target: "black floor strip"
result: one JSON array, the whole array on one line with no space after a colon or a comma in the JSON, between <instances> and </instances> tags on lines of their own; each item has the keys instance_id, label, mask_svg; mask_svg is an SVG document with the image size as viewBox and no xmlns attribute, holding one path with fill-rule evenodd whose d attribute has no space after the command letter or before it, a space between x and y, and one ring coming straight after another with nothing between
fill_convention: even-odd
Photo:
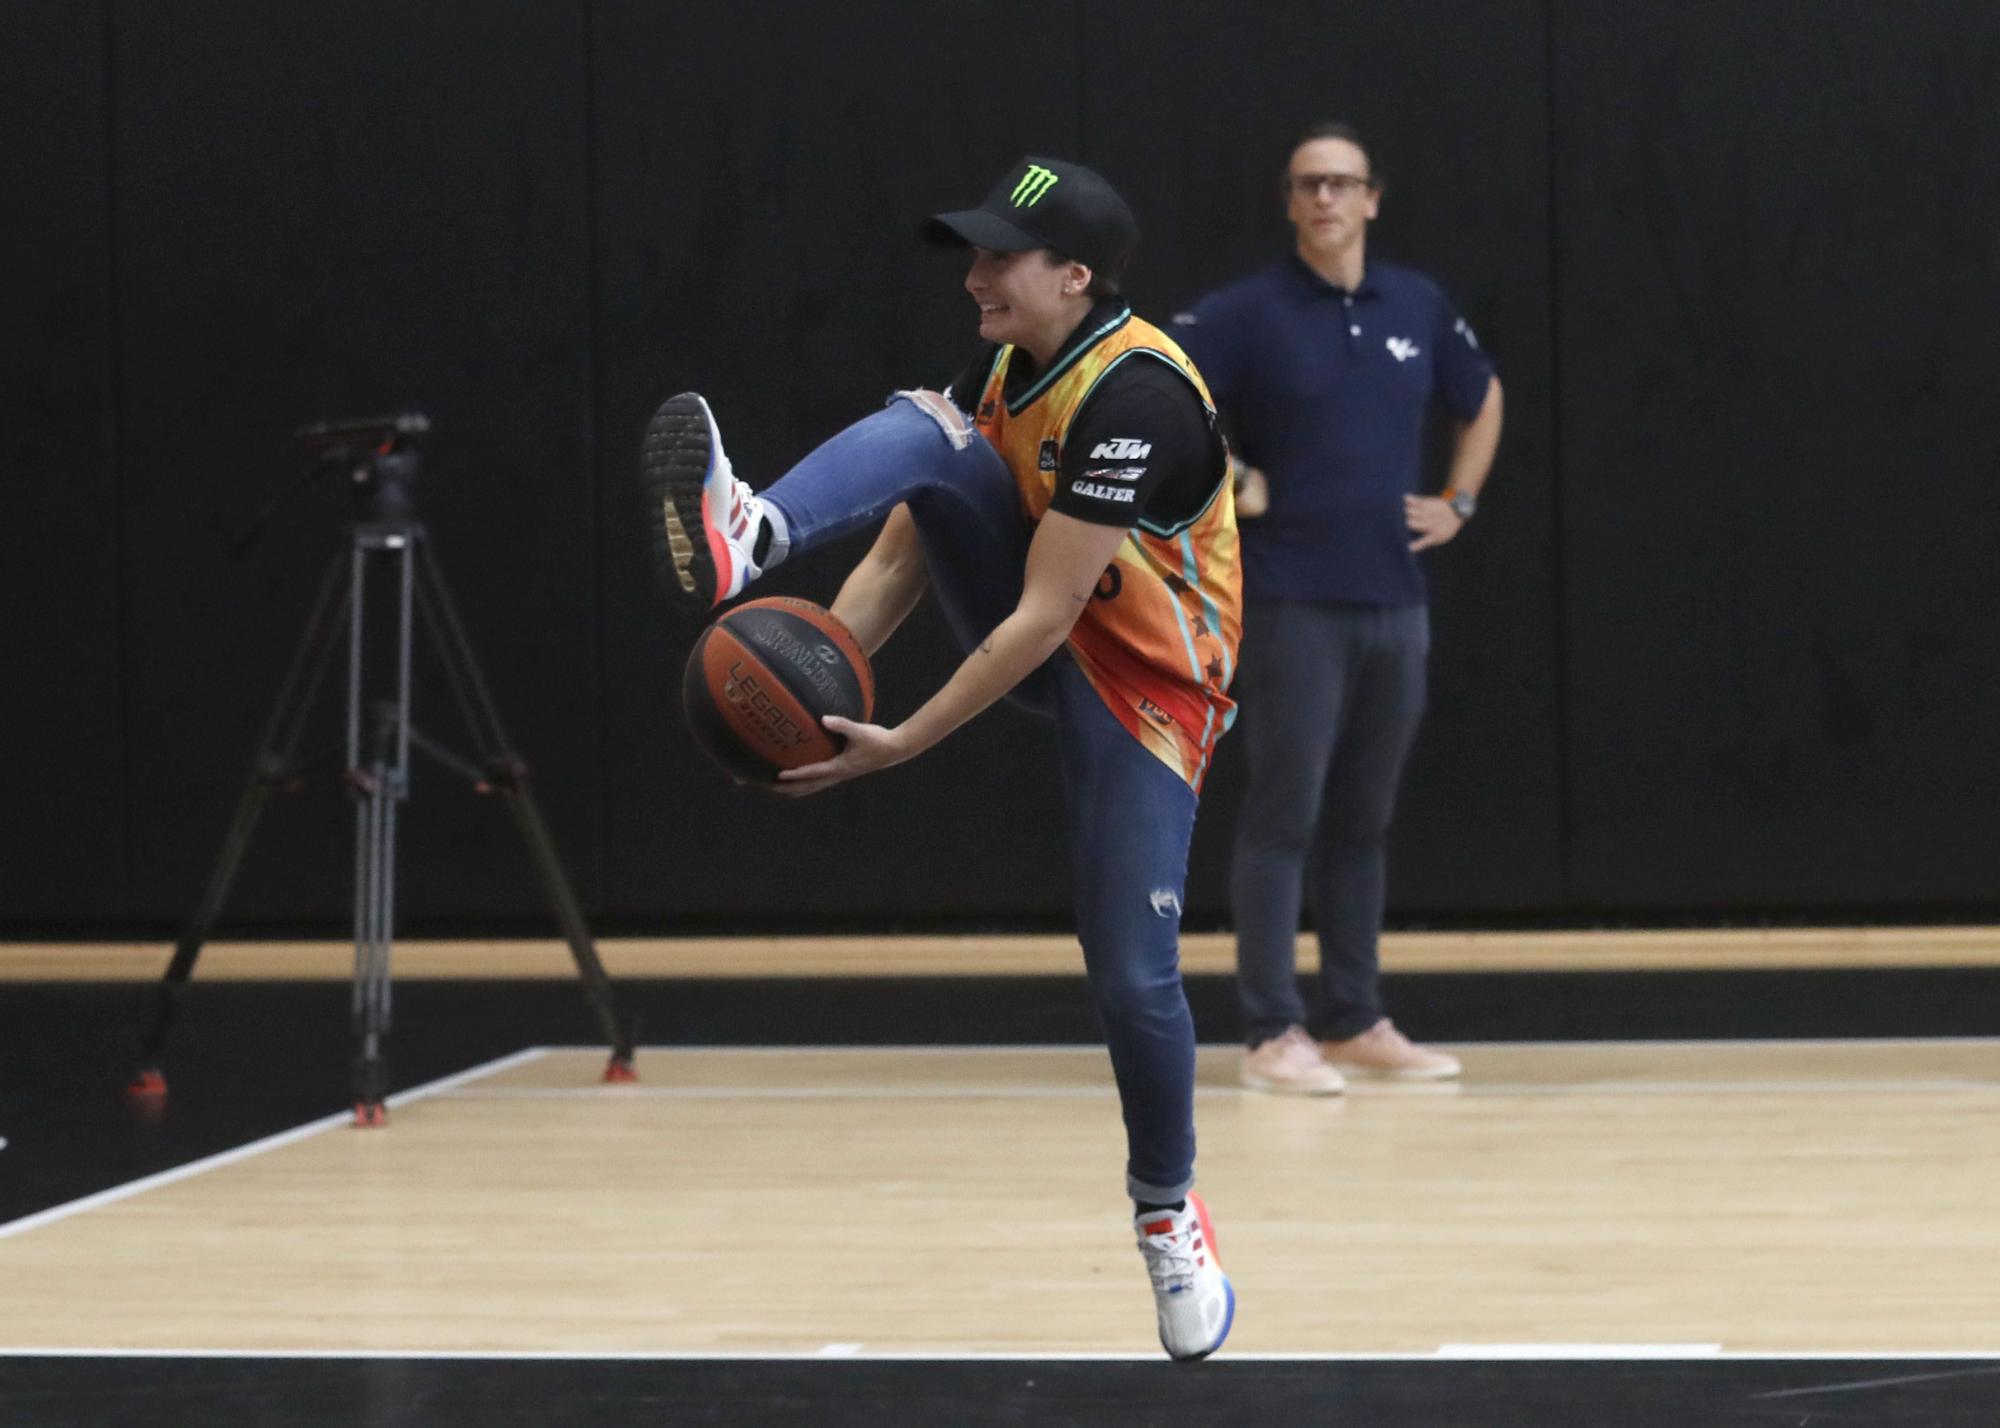
<instances>
[{"instance_id":1,"label":"black floor strip","mask_svg":"<svg viewBox=\"0 0 2000 1428\"><path fill-rule=\"evenodd\" d=\"M483 1428L524 1423L556 1428L603 1428L604 1424L1021 1425L1364 1425L1368 1428L1712 1428L1987 1428L2000 1419L2000 1360L1258 1362L1217 1359L1194 1365L1113 1361L580 1361L272 1360L120 1359L0 1359L0 1422L50 1428L180 1428L189 1424L253 1424L273 1428Z\"/></svg>"}]
</instances>

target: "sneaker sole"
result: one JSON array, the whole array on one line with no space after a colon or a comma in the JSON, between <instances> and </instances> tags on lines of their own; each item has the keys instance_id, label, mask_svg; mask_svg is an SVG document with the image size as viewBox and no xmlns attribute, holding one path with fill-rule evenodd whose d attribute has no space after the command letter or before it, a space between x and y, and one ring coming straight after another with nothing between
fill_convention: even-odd
<instances>
[{"instance_id":1,"label":"sneaker sole","mask_svg":"<svg viewBox=\"0 0 2000 1428\"><path fill-rule=\"evenodd\" d=\"M1387 1070L1332 1063L1347 1077L1359 1079L1416 1082L1431 1082L1458 1079L1462 1074L1462 1067L1438 1070Z\"/></svg>"},{"instance_id":2,"label":"sneaker sole","mask_svg":"<svg viewBox=\"0 0 2000 1428\"><path fill-rule=\"evenodd\" d=\"M1170 1361L1177 1363L1193 1363L1202 1361L1220 1349L1225 1343L1233 1325L1235 1302L1233 1284L1225 1275L1223 1280L1226 1297L1226 1308L1225 1319L1216 1341L1206 1349L1192 1354L1175 1356L1168 1350Z\"/></svg>"},{"instance_id":3,"label":"sneaker sole","mask_svg":"<svg viewBox=\"0 0 2000 1428\"><path fill-rule=\"evenodd\" d=\"M1244 1072L1240 1077L1241 1084L1246 1088L1270 1093L1306 1097L1330 1097L1345 1094L1344 1084L1321 1087L1309 1087L1285 1084Z\"/></svg>"},{"instance_id":4,"label":"sneaker sole","mask_svg":"<svg viewBox=\"0 0 2000 1428\"><path fill-rule=\"evenodd\" d=\"M640 463L641 481L649 508L650 552L656 575L669 592L690 595L709 605L716 603L717 563L704 513L704 499L714 443L714 426L704 399L687 392L669 399L657 411L646 429Z\"/></svg>"}]
</instances>

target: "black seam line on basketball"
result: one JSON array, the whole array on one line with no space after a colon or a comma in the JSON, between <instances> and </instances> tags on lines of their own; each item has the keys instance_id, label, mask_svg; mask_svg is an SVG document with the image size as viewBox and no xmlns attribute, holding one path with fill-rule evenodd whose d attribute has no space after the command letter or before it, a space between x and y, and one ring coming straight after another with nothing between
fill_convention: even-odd
<instances>
[{"instance_id":1,"label":"black seam line on basketball","mask_svg":"<svg viewBox=\"0 0 2000 1428\"><path fill-rule=\"evenodd\" d=\"M824 644L839 649L837 644L805 618L780 609L739 609L727 618L738 639L761 654L766 667L804 709L858 720L866 717L860 682L844 655L835 665L818 661L814 651ZM822 693L822 686L780 655L775 648L757 642L759 630L773 629L805 654L826 677L838 702L830 702Z\"/></svg>"},{"instance_id":2,"label":"black seam line on basketball","mask_svg":"<svg viewBox=\"0 0 2000 1428\"><path fill-rule=\"evenodd\" d=\"M798 597L768 597L784 603L772 605L773 609L782 611L792 607L795 617L812 626L816 615L840 633L834 635L814 625L812 633L820 642L831 646L843 657L838 667L853 672L860 715L855 716L864 720L873 718L875 690L872 667L851 631L830 610Z\"/></svg>"},{"instance_id":3,"label":"black seam line on basketball","mask_svg":"<svg viewBox=\"0 0 2000 1428\"><path fill-rule=\"evenodd\" d=\"M776 767L803 762L815 762L838 750L841 742L818 724L813 706L801 703L754 646L745 643L740 621L730 620L711 627L711 635L724 643L714 653L724 666L722 691L715 688L712 673L705 670L691 686L695 699L717 709L726 740L715 756L734 772L751 767L731 760L729 753L740 748L752 758ZM763 715L756 714L758 703L724 698L731 683L760 693ZM778 719L796 732L794 741L772 740ZM740 729L731 712L743 717Z\"/></svg>"},{"instance_id":4,"label":"black seam line on basketball","mask_svg":"<svg viewBox=\"0 0 2000 1428\"><path fill-rule=\"evenodd\" d=\"M741 739L708 689L703 654L715 627L711 625L697 641L684 672L682 702L688 723L697 745L726 772L743 783L770 784L776 781L779 766L756 755Z\"/></svg>"}]
</instances>

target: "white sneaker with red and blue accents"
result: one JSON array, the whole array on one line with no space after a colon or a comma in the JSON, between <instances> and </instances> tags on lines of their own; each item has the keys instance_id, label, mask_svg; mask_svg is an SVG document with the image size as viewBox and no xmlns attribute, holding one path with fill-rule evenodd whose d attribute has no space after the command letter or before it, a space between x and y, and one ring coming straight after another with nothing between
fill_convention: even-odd
<instances>
[{"instance_id":1,"label":"white sneaker with red and blue accents","mask_svg":"<svg viewBox=\"0 0 2000 1428\"><path fill-rule=\"evenodd\" d=\"M1166 1209L1137 1212L1134 1222L1139 1248L1145 1260L1156 1302L1160 1340L1170 1356L1177 1360L1200 1360L1221 1347L1233 1324L1234 1292L1217 1259L1213 1229L1204 1203L1190 1192L1181 1211Z\"/></svg>"},{"instance_id":2,"label":"white sneaker with red and blue accents","mask_svg":"<svg viewBox=\"0 0 2000 1428\"><path fill-rule=\"evenodd\" d=\"M784 519L735 476L708 405L697 393L682 393L660 406L647 429L639 468L652 513L652 552L657 573L666 585L713 607L735 597L785 552ZM772 539L762 565L754 558L758 537L767 525Z\"/></svg>"}]
</instances>

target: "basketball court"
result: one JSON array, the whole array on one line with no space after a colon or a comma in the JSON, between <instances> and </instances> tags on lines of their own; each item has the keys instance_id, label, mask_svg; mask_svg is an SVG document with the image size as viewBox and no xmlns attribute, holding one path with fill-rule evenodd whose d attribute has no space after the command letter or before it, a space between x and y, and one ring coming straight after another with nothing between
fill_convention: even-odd
<instances>
[{"instance_id":1,"label":"basketball court","mask_svg":"<svg viewBox=\"0 0 2000 1428\"><path fill-rule=\"evenodd\" d=\"M376 1422L559 1421L588 1402L669 1403L685 1422L705 1403L748 1413L768 1390L773 1419L857 1421L974 1392L1004 1420L1216 1422L1261 1397L1311 1415L1382 1399L1372 1423L1558 1421L1598 1400L1622 1422L1801 1422L1823 1405L1865 1422L1991 1422L2000 1318L1989 1289L2000 1248L1985 1170L2000 1146L2000 1040L1787 1038L1457 1043L1467 1074L1460 1085L1357 1084L1343 1099L1279 1098L1239 1090L1234 1046L1204 1045L1198 1074L1202 1182L1240 1307L1225 1355L1196 1369L1162 1361L1114 1173L1119 1111L1101 1048L1085 1044L642 1045L637 1084L603 1085L603 1047L530 1044L399 1091L385 1129L357 1130L336 1110L0 1224L0 1404L10 1421L170 1423L201 1402L213 1421L334 1422L387 1385L410 1407ZM238 973L332 961L341 949L218 949L219 991ZM1057 955L1022 939L958 955L974 968ZM574 989L530 978L510 984L529 1021ZM724 966L725 944L652 945L650 957ZM852 957L831 940L789 945L792 961ZM505 1383L548 1407L510 1421ZM949 946L917 943L901 959L934 966ZM553 951L514 949L516 970L533 974ZM229 1059L229 1047L187 1045L181 1060ZM104 951L107 974L136 952ZM311 1405L279 1387L313 1385Z\"/></svg>"}]
</instances>

